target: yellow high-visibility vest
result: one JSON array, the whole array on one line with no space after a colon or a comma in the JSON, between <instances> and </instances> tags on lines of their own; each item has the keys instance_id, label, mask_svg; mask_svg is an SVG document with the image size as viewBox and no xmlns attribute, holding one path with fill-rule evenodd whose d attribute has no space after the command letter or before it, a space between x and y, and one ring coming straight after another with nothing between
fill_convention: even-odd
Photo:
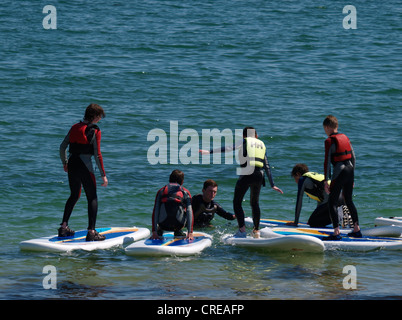
<instances>
[{"instance_id":1,"label":"yellow high-visibility vest","mask_svg":"<svg viewBox=\"0 0 402 320\"><path fill-rule=\"evenodd\" d=\"M324 187L323 184L325 177L323 174L321 174L314 172L308 172L302 175L302 176L311 178L312 179L316 181L318 181L317 186L320 190L321 191L322 191ZM314 200L321 202L323 201L321 194L320 194L319 198L318 196L308 192L305 189L304 193L305 192L307 196ZM330 185L330 180L329 183Z\"/></svg>"},{"instance_id":2,"label":"yellow high-visibility vest","mask_svg":"<svg viewBox=\"0 0 402 320\"><path fill-rule=\"evenodd\" d=\"M256 138L255 138L247 137L249 138L245 138L246 142L247 157L249 158L250 162L250 166L261 168L263 167L266 150L265 144L260 140Z\"/></svg>"}]
</instances>

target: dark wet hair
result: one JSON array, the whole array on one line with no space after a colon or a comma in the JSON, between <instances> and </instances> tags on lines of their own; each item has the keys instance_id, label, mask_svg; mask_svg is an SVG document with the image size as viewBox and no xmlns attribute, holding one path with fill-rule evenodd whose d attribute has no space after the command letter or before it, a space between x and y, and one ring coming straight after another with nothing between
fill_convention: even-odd
<instances>
[{"instance_id":1,"label":"dark wet hair","mask_svg":"<svg viewBox=\"0 0 402 320\"><path fill-rule=\"evenodd\" d=\"M95 119L95 118L101 116L99 117L103 118L106 116L104 111L102 107L97 104L91 103L86 109L84 117L84 120L86 120L90 122Z\"/></svg>"}]
</instances>

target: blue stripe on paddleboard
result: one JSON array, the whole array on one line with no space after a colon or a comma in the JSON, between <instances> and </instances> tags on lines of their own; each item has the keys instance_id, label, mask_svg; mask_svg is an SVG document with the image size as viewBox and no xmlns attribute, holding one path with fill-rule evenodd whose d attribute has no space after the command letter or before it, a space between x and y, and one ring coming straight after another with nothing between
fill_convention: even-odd
<instances>
[{"instance_id":1,"label":"blue stripe on paddleboard","mask_svg":"<svg viewBox=\"0 0 402 320\"><path fill-rule=\"evenodd\" d=\"M172 237L167 237L161 240L162 239L148 239L144 242L146 245L155 246L178 246L191 244L196 243L206 238L208 238L203 236L201 237L195 237L194 240L190 241L186 239L175 239Z\"/></svg>"}]
</instances>

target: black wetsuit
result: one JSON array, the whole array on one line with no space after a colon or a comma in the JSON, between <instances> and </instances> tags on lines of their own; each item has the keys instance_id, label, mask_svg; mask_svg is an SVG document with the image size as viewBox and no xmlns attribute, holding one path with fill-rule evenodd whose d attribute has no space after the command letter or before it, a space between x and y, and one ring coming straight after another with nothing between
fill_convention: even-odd
<instances>
[{"instance_id":1,"label":"black wetsuit","mask_svg":"<svg viewBox=\"0 0 402 320\"><path fill-rule=\"evenodd\" d=\"M307 223L312 227L324 227L332 223L329 215L328 200L328 195L324 189L324 181L318 181L310 177L303 176L299 178L298 187L298 192L295 210L295 218L294 223L297 225L299 221L299 218L301 211L304 194L306 192L316 197L317 203L317 207L311 215Z\"/></svg>"},{"instance_id":2,"label":"black wetsuit","mask_svg":"<svg viewBox=\"0 0 402 320\"><path fill-rule=\"evenodd\" d=\"M98 203L96 185L96 181L92 164L92 157L95 157L95 161L100 171L102 178L105 174L103 163L103 159L100 150L101 130L95 125L88 125L88 123L81 122L74 125L65 137L60 146L60 157L63 165L68 164L68 177L71 194L66 203L62 222L68 223L70 217L74 207L80 197L83 185L88 203L88 230L95 230L98 207ZM70 155L67 159L67 148L70 144Z\"/></svg>"},{"instance_id":3,"label":"black wetsuit","mask_svg":"<svg viewBox=\"0 0 402 320\"><path fill-rule=\"evenodd\" d=\"M193 233L193 215L191 203L191 196L190 191L176 183L170 183L158 190L155 201L152 217L152 231L163 233L163 231L179 231L186 225L189 233ZM181 201L173 201L173 197Z\"/></svg>"},{"instance_id":4,"label":"black wetsuit","mask_svg":"<svg viewBox=\"0 0 402 320\"><path fill-rule=\"evenodd\" d=\"M336 154L337 145L331 137L340 133L334 133L325 140L325 151L324 174L327 181L331 176L331 162L333 167L332 181L330 187L330 193L328 202L329 204L329 212L332 222L334 228L339 227L339 222L337 219L337 207L340 193L343 192L344 199L345 203L349 210L353 223L358 225L358 213L353 201L354 174L354 170L356 162L355 154L352 146L350 143L350 159L339 161L335 161L334 158Z\"/></svg>"},{"instance_id":5,"label":"black wetsuit","mask_svg":"<svg viewBox=\"0 0 402 320\"><path fill-rule=\"evenodd\" d=\"M224 218L228 220L234 220L235 218L233 214L228 212L223 209L221 205L213 200L208 203L203 200L203 194L198 194L192 198L192 206L194 218L194 227L205 227L209 226L213 218L215 213Z\"/></svg>"},{"instance_id":6,"label":"black wetsuit","mask_svg":"<svg viewBox=\"0 0 402 320\"><path fill-rule=\"evenodd\" d=\"M236 183L233 202L234 213L235 213L238 223L239 228L245 227L245 215L242 206L242 202L245 194L250 188L250 202L252 210L252 216L255 230L259 229L260 218L261 214L259 204L259 198L261 186L265 186L264 171L267 174L271 187L275 187L267 157L265 155L263 160L263 167L261 168L255 167L251 174L240 175ZM245 138L241 145L233 145L233 147L223 147L218 151L220 152L230 151L241 147L240 152L242 152L243 158L247 158L247 143ZM210 149L210 153L217 152Z\"/></svg>"}]
</instances>

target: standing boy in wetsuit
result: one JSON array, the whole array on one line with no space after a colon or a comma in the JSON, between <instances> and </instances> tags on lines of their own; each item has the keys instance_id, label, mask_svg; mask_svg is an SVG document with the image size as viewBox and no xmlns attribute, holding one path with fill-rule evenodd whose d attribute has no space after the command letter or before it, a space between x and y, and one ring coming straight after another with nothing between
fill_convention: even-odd
<instances>
[{"instance_id":1,"label":"standing boy in wetsuit","mask_svg":"<svg viewBox=\"0 0 402 320\"><path fill-rule=\"evenodd\" d=\"M80 196L83 185L88 203L88 231L86 241L100 241L106 238L98 233L95 228L98 206L96 186L96 181L92 164L92 159L93 155L103 181L102 186L107 186L108 182L103 165L103 160L100 147L101 137L101 132L97 124L105 115L103 108L96 104L91 104L86 108L84 120L72 126L60 146L60 158L64 167L64 171L68 173L68 177L71 194L66 203L62 222L61 226L58 230L58 236L63 237L72 236L75 232L69 228L68 222L74 207ZM70 146L69 151L70 156L67 158L67 147Z\"/></svg>"},{"instance_id":2,"label":"standing boy in wetsuit","mask_svg":"<svg viewBox=\"0 0 402 320\"><path fill-rule=\"evenodd\" d=\"M273 180L270 168L266 155L266 148L264 143L259 139L255 129L252 127L245 127L243 130L243 141L241 145L230 148L221 147L220 152L231 151L236 148L240 147L239 155L240 163L240 175L235 187L233 203L234 212L238 222L239 229L235 236L238 237L247 237L245 225L245 215L242 206L242 202L246 193L250 188L250 202L252 211L252 215L254 227L252 233L252 237L259 238L260 209L259 204L259 196L262 185L265 185L264 170L267 174L272 189L282 194L284 193L280 188L276 187ZM215 150L200 150L200 153L205 154L216 152Z\"/></svg>"},{"instance_id":3,"label":"standing boy in wetsuit","mask_svg":"<svg viewBox=\"0 0 402 320\"><path fill-rule=\"evenodd\" d=\"M329 192L329 212L335 232L327 240L336 240L340 239L339 223L337 210L339 195L343 191L344 200L349 210L354 225L354 229L352 233L348 234L349 236L358 237L362 236L360 231L357 211L352 198L354 182L355 154L351 143L347 136L338 132L338 120L334 115L328 115L323 122L323 127L325 132L328 137L325 141L325 149L324 172L325 179L324 186L326 191ZM328 182L331 177L331 162L333 166L332 180L330 186Z\"/></svg>"},{"instance_id":4,"label":"standing boy in wetsuit","mask_svg":"<svg viewBox=\"0 0 402 320\"><path fill-rule=\"evenodd\" d=\"M184 181L184 173L179 170L173 170L169 178L169 183L158 191L156 197L152 217L152 239L158 239L162 236L164 231L174 231L174 236L185 236L181 229L186 225L188 233L187 231L186 239L193 240L193 215L191 203L191 193L185 188L182 185Z\"/></svg>"}]
</instances>

